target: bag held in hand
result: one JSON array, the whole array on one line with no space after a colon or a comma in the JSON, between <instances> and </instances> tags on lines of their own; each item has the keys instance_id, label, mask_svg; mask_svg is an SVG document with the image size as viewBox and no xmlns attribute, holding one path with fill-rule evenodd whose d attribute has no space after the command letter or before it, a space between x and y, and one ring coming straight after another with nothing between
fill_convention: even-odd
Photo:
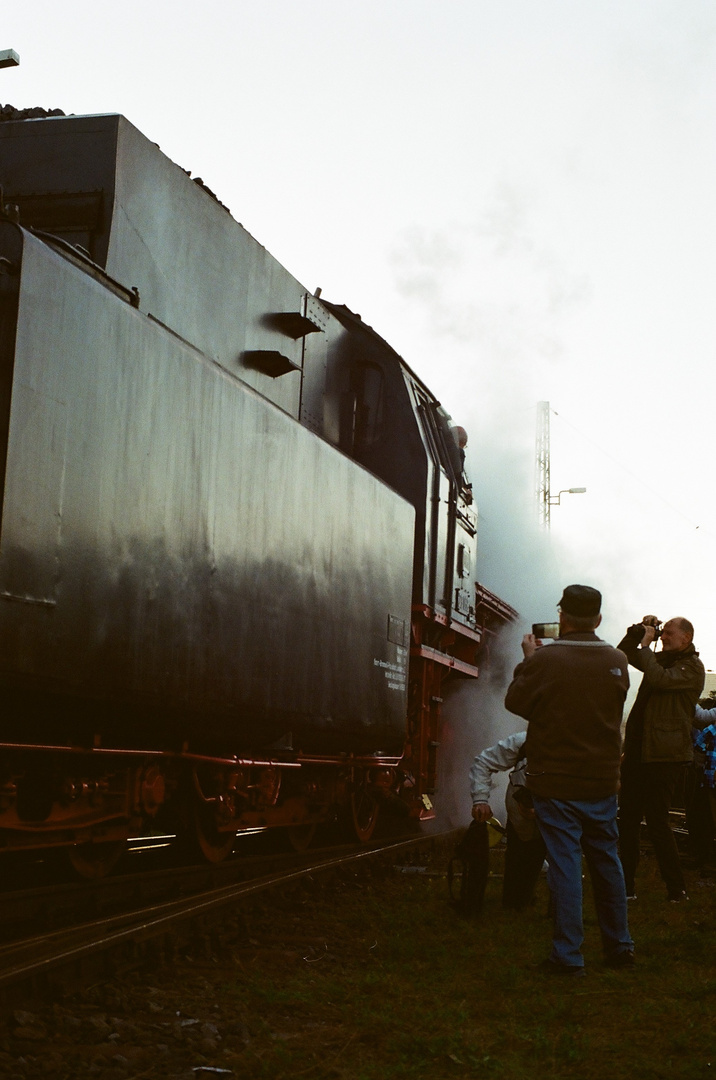
<instances>
[{"instance_id":1,"label":"bag held in hand","mask_svg":"<svg viewBox=\"0 0 716 1080\"><path fill-rule=\"evenodd\" d=\"M458 843L448 866L447 876L451 901L458 914L466 918L475 918L482 910L489 867L489 844L487 823L479 823L473 820ZM455 895L455 876L460 873L459 894Z\"/></svg>"}]
</instances>

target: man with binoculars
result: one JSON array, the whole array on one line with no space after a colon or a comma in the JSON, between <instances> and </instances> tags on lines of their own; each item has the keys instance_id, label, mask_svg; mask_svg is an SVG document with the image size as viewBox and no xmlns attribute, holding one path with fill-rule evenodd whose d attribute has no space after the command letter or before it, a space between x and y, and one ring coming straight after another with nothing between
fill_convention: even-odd
<instances>
[{"instance_id":1,"label":"man with binoculars","mask_svg":"<svg viewBox=\"0 0 716 1080\"><path fill-rule=\"evenodd\" d=\"M692 729L695 707L703 689L705 673L693 644L694 627L683 617L670 618L659 633L660 621L654 616L646 616L641 622L630 627L618 647L627 656L629 663L644 674L627 722L624 742L619 803L620 853L628 897L635 898L635 874L639 858L639 837L642 818L646 818L647 828L670 901L676 902L687 899L677 848L668 817L674 790L684 765L693 760ZM661 652L652 652L650 645L661 635Z\"/></svg>"}]
</instances>

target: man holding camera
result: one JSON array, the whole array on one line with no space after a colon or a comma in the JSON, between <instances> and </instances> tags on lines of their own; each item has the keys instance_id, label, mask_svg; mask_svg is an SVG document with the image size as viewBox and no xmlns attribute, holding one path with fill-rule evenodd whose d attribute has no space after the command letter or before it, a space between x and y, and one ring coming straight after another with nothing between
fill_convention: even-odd
<instances>
[{"instance_id":1,"label":"man holding camera","mask_svg":"<svg viewBox=\"0 0 716 1080\"><path fill-rule=\"evenodd\" d=\"M619 775L622 711L629 684L627 657L594 633L601 621L601 594L590 586L572 585L565 588L559 607L559 636L554 643L540 648L534 633L526 635L521 644L525 659L518 665L504 702L507 709L530 722L524 749L527 761L526 781L533 798L535 814L547 851L549 886L553 904L554 926L552 954L543 967L553 974L583 975L582 850L589 866L606 964L624 968L634 963L634 946L628 930L626 892L617 847L617 791Z\"/></svg>"},{"instance_id":2,"label":"man holding camera","mask_svg":"<svg viewBox=\"0 0 716 1080\"><path fill-rule=\"evenodd\" d=\"M695 708L704 686L704 667L693 645L694 627L684 617L675 617L666 622L661 633L662 649L656 654L649 646L659 635L659 620L654 616L646 616L641 623L631 626L619 646L631 664L643 673L642 682L627 722L621 776L619 823L621 857L628 896L635 897L635 874L639 859L639 837L642 818L646 818L647 828L670 901L677 902L687 899L677 848L668 815L675 787L685 765L693 759L692 734Z\"/></svg>"}]
</instances>

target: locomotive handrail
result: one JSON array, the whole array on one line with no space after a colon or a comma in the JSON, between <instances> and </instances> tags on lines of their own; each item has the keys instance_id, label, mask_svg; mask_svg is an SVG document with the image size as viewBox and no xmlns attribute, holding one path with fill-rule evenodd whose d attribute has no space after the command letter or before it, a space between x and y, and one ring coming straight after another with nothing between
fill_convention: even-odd
<instances>
[{"instance_id":1,"label":"locomotive handrail","mask_svg":"<svg viewBox=\"0 0 716 1080\"><path fill-rule=\"evenodd\" d=\"M273 759L240 758L235 756L223 757L182 752L146 749L131 749L95 746L88 747L64 745L30 744L0 742L0 750L38 751L64 753L82 755L136 757L141 758L154 757L244 768L256 767L261 768L279 768L294 769L302 767L300 762L289 762Z\"/></svg>"},{"instance_id":2,"label":"locomotive handrail","mask_svg":"<svg viewBox=\"0 0 716 1080\"><path fill-rule=\"evenodd\" d=\"M452 655L426 645L411 646L411 655L416 656L435 661L443 666L475 678L479 677L479 667L460 660Z\"/></svg>"},{"instance_id":3,"label":"locomotive handrail","mask_svg":"<svg viewBox=\"0 0 716 1080\"><path fill-rule=\"evenodd\" d=\"M360 756L345 754L336 754L335 756L325 755L299 755L298 762L302 765L332 765L337 762L343 765L355 765L363 767L376 767L380 766L395 767L401 762L403 756L392 756L378 755Z\"/></svg>"},{"instance_id":4,"label":"locomotive handrail","mask_svg":"<svg viewBox=\"0 0 716 1080\"><path fill-rule=\"evenodd\" d=\"M484 627L479 626L475 629L451 617L435 611L426 605L422 604L413 605L412 610L414 614L421 614L428 620L443 626L447 629L452 630L474 641L479 644L482 640Z\"/></svg>"}]
</instances>

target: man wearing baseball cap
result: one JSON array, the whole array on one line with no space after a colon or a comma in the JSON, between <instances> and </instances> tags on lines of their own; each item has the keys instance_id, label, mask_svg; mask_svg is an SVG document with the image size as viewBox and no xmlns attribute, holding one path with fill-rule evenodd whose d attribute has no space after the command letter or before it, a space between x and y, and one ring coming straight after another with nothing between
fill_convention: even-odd
<instances>
[{"instance_id":1,"label":"man wearing baseball cap","mask_svg":"<svg viewBox=\"0 0 716 1080\"><path fill-rule=\"evenodd\" d=\"M554 927L552 954L542 966L553 974L573 976L583 975L582 856L584 852L591 877L605 963L616 968L634 964L634 946L628 929L626 892L618 848L617 807L623 707L629 685L628 664L624 654L596 636L595 630L601 623L601 593L588 585L566 586L559 604L559 639L543 648L532 634L525 635L522 644L524 659L517 667L505 699L506 708L529 722L525 751L527 786L532 795L536 817L547 851L548 881L553 903Z\"/></svg>"}]
</instances>

